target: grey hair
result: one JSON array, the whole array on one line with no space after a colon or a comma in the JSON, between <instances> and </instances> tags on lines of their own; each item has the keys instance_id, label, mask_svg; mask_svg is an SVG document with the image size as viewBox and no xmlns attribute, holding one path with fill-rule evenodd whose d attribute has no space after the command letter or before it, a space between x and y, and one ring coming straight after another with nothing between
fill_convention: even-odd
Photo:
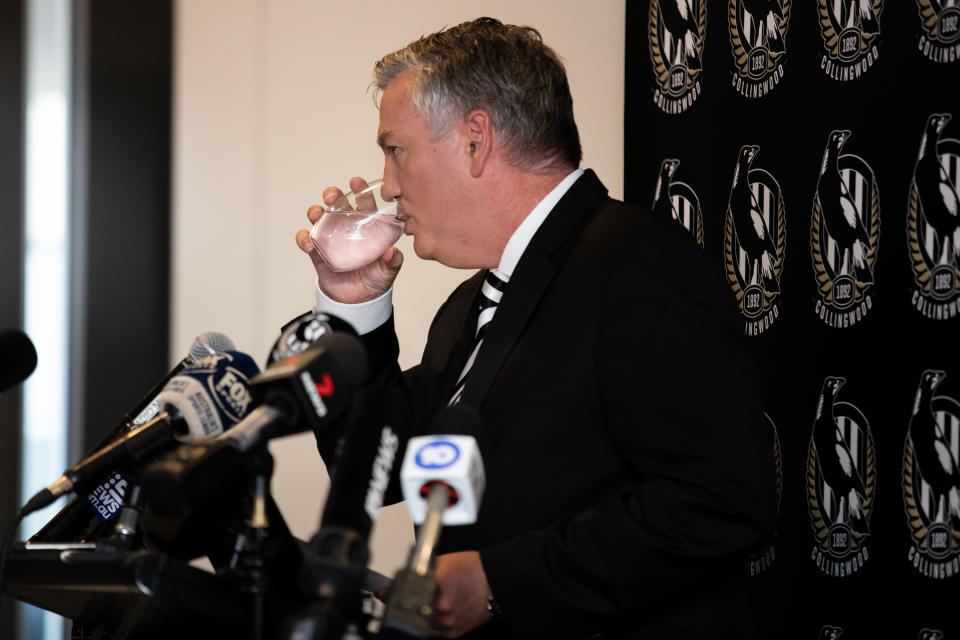
<instances>
[{"instance_id":1,"label":"grey hair","mask_svg":"<svg viewBox=\"0 0 960 640\"><path fill-rule=\"evenodd\" d=\"M554 51L544 44L538 31L530 27L506 25L492 18L479 18L416 40L403 49L384 56L375 66L373 84L378 98L394 78L412 68L415 72L411 93L412 105L426 120L435 136L442 136L474 108L486 111L512 165L526 170L545 171L567 166L579 167L582 153L566 72L561 61Z\"/></svg>"}]
</instances>

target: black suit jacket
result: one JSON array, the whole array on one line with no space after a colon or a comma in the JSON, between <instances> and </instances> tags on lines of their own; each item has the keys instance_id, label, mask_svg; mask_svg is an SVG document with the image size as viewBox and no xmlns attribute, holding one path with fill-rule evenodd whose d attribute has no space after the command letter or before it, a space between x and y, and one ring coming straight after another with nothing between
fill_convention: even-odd
<instances>
[{"instance_id":1,"label":"black suit jacket","mask_svg":"<svg viewBox=\"0 0 960 640\"><path fill-rule=\"evenodd\" d=\"M772 431L762 419L758 376L746 352L731 293L721 282L722 265L710 263L681 226L611 199L597 177L588 170L562 198L532 239L515 270L469 376L461 403L477 408L484 426L472 429L485 461L487 484L476 525L443 529L440 552L479 549L487 578L505 614L470 637L690 637L743 637L745 557L771 535L776 511ZM382 382L402 390L411 435L431 432L433 417L444 409L471 344L482 274L477 273L453 291L432 322L421 364L401 375L395 359L398 349L391 322L364 337L372 367Z\"/></svg>"}]
</instances>

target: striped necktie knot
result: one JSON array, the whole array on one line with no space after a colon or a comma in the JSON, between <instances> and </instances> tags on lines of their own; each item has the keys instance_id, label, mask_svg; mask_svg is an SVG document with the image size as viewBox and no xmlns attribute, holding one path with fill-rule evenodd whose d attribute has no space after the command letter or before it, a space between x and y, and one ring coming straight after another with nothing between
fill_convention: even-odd
<instances>
[{"instance_id":1,"label":"striped necktie knot","mask_svg":"<svg viewBox=\"0 0 960 640\"><path fill-rule=\"evenodd\" d=\"M481 296L479 302L479 311L473 349L458 378L448 405L451 406L459 402L465 387L467 375L474 362L479 351L487 328L492 320L507 284L508 277L488 269L481 290Z\"/></svg>"}]
</instances>

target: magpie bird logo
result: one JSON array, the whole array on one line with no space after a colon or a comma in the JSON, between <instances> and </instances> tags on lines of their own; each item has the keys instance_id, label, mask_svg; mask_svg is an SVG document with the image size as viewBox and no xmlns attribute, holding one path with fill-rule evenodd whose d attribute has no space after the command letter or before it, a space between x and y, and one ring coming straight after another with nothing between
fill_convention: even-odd
<instances>
[{"instance_id":1,"label":"magpie bird logo","mask_svg":"<svg viewBox=\"0 0 960 640\"><path fill-rule=\"evenodd\" d=\"M960 573L960 453L960 404L954 398L937 394L937 389L947 374L942 370L930 369L923 372L916 393L904 449L902 483L905 509L911 536L907 560L922 575L936 579L943 579Z\"/></svg>"},{"instance_id":2,"label":"magpie bird logo","mask_svg":"<svg viewBox=\"0 0 960 640\"><path fill-rule=\"evenodd\" d=\"M824 153L813 206L811 225L811 251L819 298L816 303L816 314L828 325L837 328L853 326L863 319L872 307L871 295L880 234L880 198L874 173L865 160L855 155L842 153L843 146L851 135L850 130L835 130L830 133Z\"/></svg>"},{"instance_id":3,"label":"magpie bird logo","mask_svg":"<svg viewBox=\"0 0 960 640\"><path fill-rule=\"evenodd\" d=\"M727 280L735 294L739 310L746 317L745 334L758 335L768 329L779 316L780 278L783 269L786 229L784 202L779 184L772 175L763 169L750 168L760 148L755 145L744 145L739 151L724 223L724 255Z\"/></svg>"},{"instance_id":4,"label":"magpie bird logo","mask_svg":"<svg viewBox=\"0 0 960 640\"><path fill-rule=\"evenodd\" d=\"M734 88L745 97L758 98L767 94L777 85L784 75L786 54L786 34L790 18L791 0L730 0L728 7L728 22L730 39L735 65L732 81Z\"/></svg>"},{"instance_id":5,"label":"magpie bird logo","mask_svg":"<svg viewBox=\"0 0 960 640\"><path fill-rule=\"evenodd\" d=\"M922 28L918 43L918 47L922 54L932 61L940 63L952 63L960 59L960 4L955 0L916 0Z\"/></svg>"},{"instance_id":6,"label":"magpie bird logo","mask_svg":"<svg viewBox=\"0 0 960 640\"><path fill-rule=\"evenodd\" d=\"M952 318L957 315L960 302L960 202L960 141L941 135L952 116L947 113L935 113L928 116L921 139L908 199L907 232L909 254L914 278L913 283L912 305L926 317L939 320Z\"/></svg>"},{"instance_id":7,"label":"magpie bird logo","mask_svg":"<svg viewBox=\"0 0 960 640\"><path fill-rule=\"evenodd\" d=\"M819 17L819 23L823 45L821 60L821 69L830 77L839 81L848 81L858 78L871 68L879 55L880 18L883 8L883 0L817 0Z\"/></svg>"},{"instance_id":8,"label":"magpie bird logo","mask_svg":"<svg viewBox=\"0 0 960 640\"><path fill-rule=\"evenodd\" d=\"M656 182L652 208L654 214L664 218L671 218L681 224L694 238L702 250L704 246L702 211L699 199L694 191L689 185L674 179L674 175L680 163L678 159L666 159L662 161Z\"/></svg>"},{"instance_id":9,"label":"magpie bird logo","mask_svg":"<svg viewBox=\"0 0 960 640\"><path fill-rule=\"evenodd\" d=\"M748 575L753 576L764 572L769 569L776 557L776 541L770 544L749 556L747 565ZM775 425L771 417L764 412L764 417L769 424L773 435L773 452L776 475L776 493L778 514L780 508L782 493L782 481L783 477L781 449L779 436Z\"/></svg>"},{"instance_id":10,"label":"magpie bird logo","mask_svg":"<svg viewBox=\"0 0 960 640\"><path fill-rule=\"evenodd\" d=\"M655 77L653 96L654 101L660 109L669 114L679 114L689 109L701 92L701 78L703 70L703 55L707 18L707 0L651 0L648 26L650 55Z\"/></svg>"},{"instance_id":11,"label":"magpie bird logo","mask_svg":"<svg viewBox=\"0 0 960 640\"><path fill-rule=\"evenodd\" d=\"M811 558L823 573L836 577L848 576L858 571L869 558L868 543L870 533L869 520L874 499L876 477L874 443L869 423L863 413L853 404L836 400L839 390L845 383L845 378L829 376L823 380L809 447L807 470L807 500L814 536Z\"/></svg>"}]
</instances>

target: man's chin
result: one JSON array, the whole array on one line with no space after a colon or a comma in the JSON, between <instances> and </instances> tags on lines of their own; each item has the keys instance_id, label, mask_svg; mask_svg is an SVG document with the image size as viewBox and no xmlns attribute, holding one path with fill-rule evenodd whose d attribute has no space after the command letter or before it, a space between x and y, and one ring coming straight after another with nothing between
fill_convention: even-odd
<instances>
[{"instance_id":1,"label":"man's chin","mask_svg":"<svg viewBox=\"0 0 960 640\"><path fill-rule=\"evenodd\" d=\"M420 258L426 260L433 260L435 259L433 254L428 247L425 247L423 242L415 235L413 235L413 245L414 253Z\"/></svg>"}]
</instances>

